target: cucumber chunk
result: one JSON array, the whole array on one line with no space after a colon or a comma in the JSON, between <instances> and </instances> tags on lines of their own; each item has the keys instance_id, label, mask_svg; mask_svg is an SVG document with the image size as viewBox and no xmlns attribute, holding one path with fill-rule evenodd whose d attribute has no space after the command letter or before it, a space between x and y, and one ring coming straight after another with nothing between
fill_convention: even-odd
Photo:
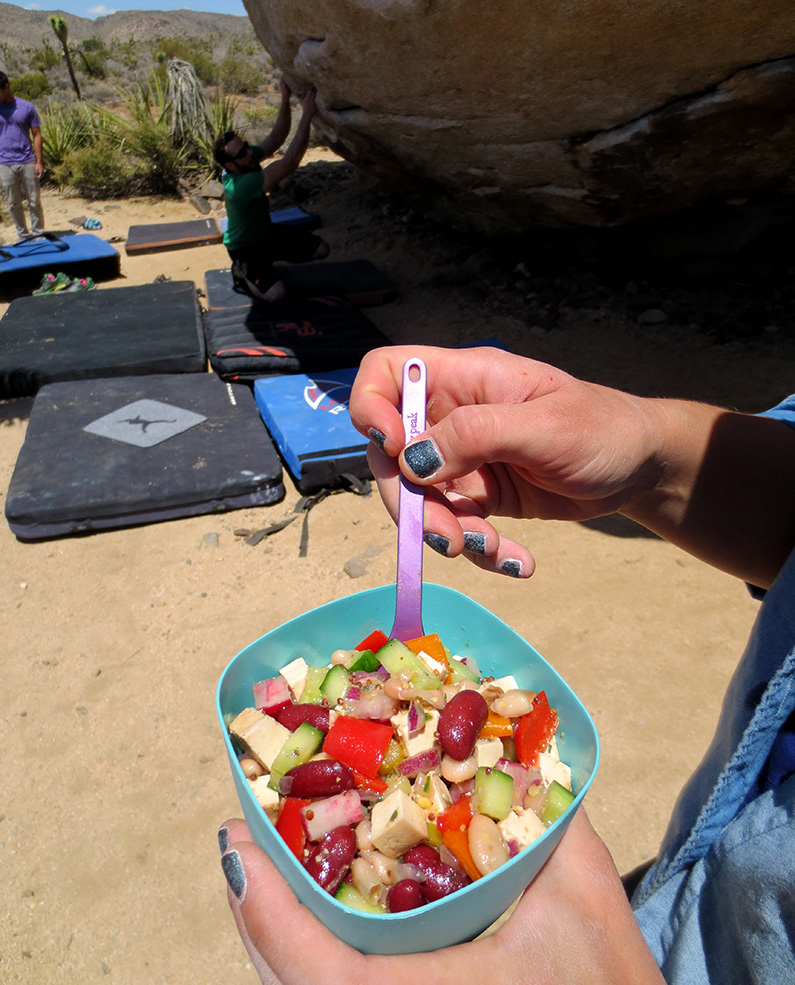
<instances>
[{"instance_id":1,"label":"cucumber chunk","mask_svg":"<svg viewBox=\"0 0 795 985\"><path fill-rule=\"evenodd\" d=\"M371 649L363 651L357 651L351 659L345 665L350 672L365 672L370 673L379 669L381 662Z\"/></svg>"},{"instance_id":2,"label":"cucumber chunk","mask_svg":"<svg viewBox=\"0 0 795 985\"><path fill-rule=\"evenodd\" d=\"M480 682L479 676L462 662L454 657L449 657L451 683L459 683L462 681L472 681L476 683Z\"/></svg>"},{"instance_id":3,"label":"cucumber chunk","mask_svg":"<svg viewBox=\"0 0 795 985\"><path fill-rule=\"evenodd\" d=\"M326 674L323 681L320 686L320 691L328 703L330 707L334 707L347 691L350 683L350 672L342 665L334 665Z\"/></svg>"},{"instance_id":4,"label":"cucumber chunk","mask_svg":"<svg viewBox=\"0 0 795 985\"><path fill-rule=\"evenodd\" d=\"M541 820L548 827L557 820L573 802L575 798L574 794L563 786L558 781L553 780L547 793L547 799L546 804L541 814Z\"/></svg>"},{"instance_id":5,"label":"cucumber chunk","mask_svg":"<svg viewBox=\"0 0 795 985\"><path fill-rule=\"evenodd\" d=\"M328 667L310 667L308 671L304 689L299 700L303 704L308 704L323 705L325 702L325 697L321 690L321 686L328 672Z\"/></svg>"},{"instance_id":6,"label":"cucumber chunk","mask_svg":"<svg viewBox=\"0 0 795 985\"><path fill-rule=\"evenodd\" d=\"M350 883L343 881L336 892L335 897L339 902L352 908L369 913L387 913L386 907L379 904L370 902Z\"/></svg>"},{"instance_id":7,"label":"cucumber chunk","mask_svg":"<svg viewBox=\"0 0 795 985\"><path fill-rule=\"evenodd\" d=\"M474 803L480 813L488 816L498 822L508 817L512 809L514 790L514 781L510 775L495 768L478 767L475 777L475 784Z\"/></svg>"},{"instance_id":8,"label":"cucumber chunk","mask_svg":"<svg viewBox=\"0 0 795 985\"><path fill-rule=\"evenodd\" d=\"M394 639L388 641L378 652L378 659L390 675L401 676L407 676L410 684L417 689L441 689L442 681L430 671L420 658L412 650L399 640Z\"/></svg>"},{"instance_id":9,"label":"cucumber chunk","mask_svg":"<svg viewBox=\"0 0 795 985\"><path fill-rule=\"evenodd\" d=\"M278 791L280 781L289 769L306 762L320 749L325 738L324 733L307 722L302 722L287 739L272 763L270 778L267 784L269 788Z\"/></svg>"}]
</instances>

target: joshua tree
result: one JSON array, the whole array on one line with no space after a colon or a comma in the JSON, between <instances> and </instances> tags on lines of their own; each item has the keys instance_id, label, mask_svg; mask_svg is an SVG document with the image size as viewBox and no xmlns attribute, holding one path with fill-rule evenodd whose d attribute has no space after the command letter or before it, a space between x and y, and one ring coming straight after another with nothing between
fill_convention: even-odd
<instances>
[{"instance_id":1,"label":"joshua tree","mask_svg":"<svg viewBox=\"0 0 795 985\"><path fill-rule=\"evenodd\" d=\"M72 84L78 100L82 99L78 83L75 74L71 58L67 43L68 33L68 27L64 18L57 15L48 16L48 21L60 43L61 43Z\"/></svg>"}]
</instances>

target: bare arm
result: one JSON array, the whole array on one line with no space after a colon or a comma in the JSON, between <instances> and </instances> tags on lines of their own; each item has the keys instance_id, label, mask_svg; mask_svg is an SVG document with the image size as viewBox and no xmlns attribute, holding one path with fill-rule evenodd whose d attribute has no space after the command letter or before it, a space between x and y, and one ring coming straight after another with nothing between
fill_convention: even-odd
<instances>
[{"instance_id":1,"label":"bare arm","mask_svg":"<svg viewBox=\"0 0 795 985\"><path fill-rule=\"evenodd\" d=\"M450 350L392 347L365 356L351 396L351 415L357 427L367 435L373 427L385 438L368 455L387 508L396 516L398 467L412 480L426 486L425 528L448 541L447 557L465 551L464 533L480 534L486 549L469 558L482 568L516 574L502 565L510 558L520 565L520 577L532 575L535 562L526 547L501 537L487 517L498 516L584 520L619 511L697 557L763 588L769 586L795 543L795 434L785 423L688 401L647 399L579 380L545 364L495 350ZM428 431L405 450L399 406L402 363L409 353L427 359L429 384Z\"/></svg>"},{"instance_id":2,"label":"bare arm","mask_svg":"<svg viewBox=\"0 0 795 985\"><path fill-rule=\"evenodd\" d=\"M42 155L43 149L43 144L40 127L31 127L31 141L35 159L35 172L37 177L41 178L43 174L43 159Z\"/></svg>"},{"instance_id":3,"label":"bare arm","mask_svg":"<svg viewBox=\"0 0 795 985\"><path fill-rule=\"evenodd\" d=\"M295 133L282 158L270 164L263 169L263 189L266 194L276 188L281 182L298 168L305 153L308 145L312 118L315 111L315 91L310 89L301 97L302 115Z\"/></svg>"},{"instance_id":4,"label":"bare arm","mask_svg":"<svg viewBox=\"0 0 795 985\"><path fill-rule=\"evenodd\" d=\"M290 103L291 91L283 78L280 82L281 102L277 118L269 134L259 144L265 154L265 158L271 157L282 145L288 136L291 125L291 110Z\"/></svg>"}]
</instances>

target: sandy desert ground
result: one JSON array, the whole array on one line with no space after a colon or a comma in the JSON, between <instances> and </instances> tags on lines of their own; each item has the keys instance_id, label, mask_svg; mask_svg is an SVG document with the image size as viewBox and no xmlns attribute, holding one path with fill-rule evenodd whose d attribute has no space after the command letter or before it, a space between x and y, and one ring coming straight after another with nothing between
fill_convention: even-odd
<instances>
[{"instance_id":1,"label":"sandy desert ground","mask_svg":"<svg viewBox=\"0 0 795 985\"><path fill-rule=\"evenodd\" d=\"M256 980L229 915L215 837L218 824L239 812L213 707L216 682L227 662L248 642L309 607L394 580L396 533L377 496L331 495L311 512L308 556L299 558L300 523L249 547L236 529L260 529L291 514L299 495L288 479L286 499L273 506L36 543L19 543L4 523L0 529L0 592L3 602L3 686L0 701L0 869L5 903L0 918L0 981L25 985L98 982L231 984ZM530 582L513 582L425 551L425 577L465 592L513 626L560 671L590 710L600 734L603 760L586 807L622 872L654 854L677 791L704 751L716 721L723 691L758 609L743 585L614 517L587 524L504 521L501 526L532 548L538 568ZM393 279L400 297L366 313L393 342L453 345L489 338L593 380L649 394L685 396L758 412L793 389L792 323L730 338L684 318L681 303L664 324L646 324L637 309L664 309L674 296L662 286L590 281L588 291L572 273L532 285L507 283L483 255L462 250L460 238L439 229L320 150L296 180L303 206L319 213L335 259L369 258ZM202 286L204 271L228 265L221 245L127 258L122 242L130 225L196 218L194 206L183 200L88 202L48 190L45 199L49 229L65 229L76 215L99 217L103 238L119 237L122 277L97 289L150 282L160 273ZM32 398L0 402L0 488L7 488L24 435ZM627 296L646 292L650 300L628 306ZM558 301L543 315L540 300Z\"/></svg>"}]
</instances>

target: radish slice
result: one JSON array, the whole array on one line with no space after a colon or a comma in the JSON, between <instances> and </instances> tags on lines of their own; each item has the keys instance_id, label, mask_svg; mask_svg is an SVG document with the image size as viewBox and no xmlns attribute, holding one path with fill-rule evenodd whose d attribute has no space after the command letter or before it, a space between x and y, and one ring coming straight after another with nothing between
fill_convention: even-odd
<instances>
[{"instance_id":1,"label":"radish slice","mask_svg":"<svg viewBox=\"0 0 795 985\"><path fill-rule=\"evenodd\" d=\"M338 827L356 824L367 815L359 796L355 790L348 790L334 796L316 801L301 809L305 830L310 841L317 841L326 833Z\"/></svg>"},{"instance_id":2,"label":"radish slice","mask_svg":"<svg viewBox=\"0 0 795 985\"><path fill-rule=\"evenodd\" d=\"M267 714L275 716L284 708L291 704L291 693L285 680L281 676L262 680L253 685L253 698L255 707Z\"/></svg>"},{"instance_id":3,"label":"radish slice","mask_svg":"<svg viewBox=\"0 0 795 985\"><path fill-rule=\"evenodd\" d=\"M438 748L434 747L424 752L408 758L399 763L397 767L397 772L404 776L410 777L414 777L421 773L429 772L440 767L441 763L441 753Z\"/></svg>"}]
</instances>

